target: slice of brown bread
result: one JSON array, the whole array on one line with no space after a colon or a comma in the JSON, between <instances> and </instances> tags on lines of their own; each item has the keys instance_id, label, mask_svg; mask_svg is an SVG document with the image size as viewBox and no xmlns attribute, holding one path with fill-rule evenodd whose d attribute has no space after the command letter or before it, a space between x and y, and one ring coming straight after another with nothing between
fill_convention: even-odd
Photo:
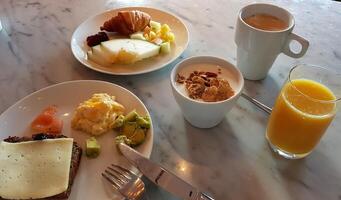
<instances>
[{"instance_id":1,"label":"slice of brown bread","mask_svg":"<svg viewBox=\"0 0 341 200\"><path fill-rule=\"evenodd\" d=\"M72 185L77 173L80 163L81 159L82 151L81 147L75 142L73 142L72 154L70 167L69 178L69 182L67 190L64 192L50 197L44 198L42 199L50 199L48 200L55 199L67 199L69 196L71 192ZM16 143L20 142L38 140L49 139L63 138L67 137L63 135L51 135L43 133L39 133L39 134L32 135L32 137L23 137L11 136L3 140L6 142L15 143ZM0 197L0 199L4 199L2 198Z\"/></svg>"}]
</instances>

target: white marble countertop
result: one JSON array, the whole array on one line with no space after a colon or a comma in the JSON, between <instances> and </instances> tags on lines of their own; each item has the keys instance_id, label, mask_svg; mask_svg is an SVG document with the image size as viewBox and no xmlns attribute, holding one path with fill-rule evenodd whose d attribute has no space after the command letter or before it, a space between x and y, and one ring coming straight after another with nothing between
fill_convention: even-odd
<instances>
[{"instance_id":1,"label":"white marble countertop","mask_svg":"<svg viewBox=\"0 0 341 200\"><path fill-rule=\"evenodd\" d=\"M178 61L189 56L206 54L220 56L235 63L236 49L233 38L237 13L241 7L255 1L221 0L213 1L205 0L157 1L147 0L96 0L34 0L30 1L0 0L0 17L4 30L0 32L0 112L4 111L21 98L35 91L47 86L69 80L88 79L104 80L124 86L141 98L150 111L154 122L155 133L154 146L151 159L161 164L197 187L212 194L217 200L236 199L320 199L341 200L341 194L341 136L340 113L335 119L315 151L303 160L285 160L272 153L266 142L264 135L268 116L244 99L239 99L236 107L229 113L221 124L214 128L205 130L194 128L185 121L172 95L169 80L169 75L172 68ZM84 67L73 57L70 48L70 38L76 27L89 16L108 9L131 5L155 6L174 13L183 19L188 26L190 33L190 43L188 48L180 58L165 68L148 74L136 76L112 76L99 73ZM332 68L341 68L341 3L325 0L277 0L272 2L285 8L292 12L296 20L295 32L310 41L310 47L306 55L300 59L293 59L283 55L279 56L266 80L256 82L246 81L245 92L269 105L273 105L276 96L291 67L300 62L316 64ZM148 182L148 199L178 199Z\"/></svg>"}]
</instances>

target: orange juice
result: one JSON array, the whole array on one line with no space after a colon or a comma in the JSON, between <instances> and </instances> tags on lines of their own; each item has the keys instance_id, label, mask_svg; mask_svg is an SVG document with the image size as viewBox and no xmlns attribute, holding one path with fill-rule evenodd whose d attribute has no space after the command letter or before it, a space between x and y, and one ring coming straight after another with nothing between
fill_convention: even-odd
<instances>
[{"instance_id":1,"label":"orange juice","mask_svg":"<svg viewBox=\"0 0 341 200\"><path fill-rule=\"evenodd\" d=\"M335 114L336 108L335 102L336 98L330 89L320 83L311 80L303 79L298 79L289 81L284 85L280 94L277 99L269 120L267 130L267 138L271 144L280 150L289 153L297 155L302 155L310 153L316 145L331 122Z\"/></svg>"}]
</instances>

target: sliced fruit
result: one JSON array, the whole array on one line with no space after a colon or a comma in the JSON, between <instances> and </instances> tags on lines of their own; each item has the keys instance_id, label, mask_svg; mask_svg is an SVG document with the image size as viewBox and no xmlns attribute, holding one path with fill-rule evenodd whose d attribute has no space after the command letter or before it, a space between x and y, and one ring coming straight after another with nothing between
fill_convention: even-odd
<instances>
[{"instance_id":1,"label":"sliced fruit","mask_svg":"<svg viewBox=\"0 0 341 200\"><path fill-rule=\"evenodd\" d=\"M157 36L155 32L154 31L150 31L149 36L149 40L154 40Z\"/></svg>"},{"instance_id":2,"label":"sliced fruit","mask_svg":"<svg viewBox=\"0 0 341 200\"><path fill-rule=\"evenodd\" d=\"M164 41L160 38L155 38L155 39L151 41L153 43L157 45L161 45L163 42Z\"/></svg>"},{"instance_id":3,"label":"sliced fruit","mask_svg":"<svg viewBox=\"0 0 341 200\"><path fill-rule=\"evenodd\" d=\"M170 26L169 28L168 24L163 24L161 27L161 34L165 34L171 31Z\"/></svg>"},{"instance_id":4,"label":"sliced fruit","mask_svg":"<svg viewBox=\"0 0 341 200\"><path fill-rule=\"evenodd\" d=\"M131 141L131 145L134 146L136 146L142 143L143 143L143 142L145 139L145 130L141 128L136 128L133 135L129 137L128 137Z\"/></svg>"},{"instance_id":5,"label":"sliced fruit","mask_svg":"<svg viewBox=\"0 0 341 200\"><path fill-rule=\"evenodd\" d=\"M161 47L160 52L166 54L168 54L171 50L170 42L165 42L161 44L160 47Z\"/></svg>"},{"instance_id":6,"label":"sliced fruit","mask_svg":"<svg viewBox=\"0 0 341 200\"><path fill-rule=\"evenodd\" d=\"M170 32L169 31L166 35L166 41L173 42L174 42L175 38L175 37L174 33Z\"/></svg>"},{"instance_id":7,"label":"sliced fruit","mask_svg":"<svg viewBox=\"0 0 341 200\"><path fill-rule=\"evenodd\" d=\"M143 128L149 129L150 127L150 121L149 121L144 118L140 116L136 118L136 121L139 126Z\"/></svg>"},{"instance_id":8,"label":"sliced fruit","mask_svg":"<svg viewBox=\"0 0 341 200\"><path fill-rule=\"evenodd\" d=\"M136 62L138 59L138 54L135 52L131 50L128 50L123 48L121 49L120 49L117 55L116 59L116 63L129 64Z\"/></svg>"},{"instance_id":9,"label":"sliced fruit","mask_svg":"<svg viewBox=\"0 0 341 200\"><path fill-rule=\"evenodd\" d=\"M150 24L151 30L155 32L156 33L160 31L161 29L161 24L159 22L153 21L151 19Z\"/></svg>"},{"instance_id":10,"label":"sliced fruit","mask_svg":"<svg viewBox=\"0 0 341 200\"><path fill-rule=\"evenodd\" d=\"M125 116L124 121L129 122L136 121L137 117L139 117L138 112L137 114L136 110L134 110L130 112Z\"/></svg>"},{"instance_id":11,"label":"sliced fruit","mask_svg":"<svg viewBox=\"0 0 341 200\"><path fill-rule=\"evenodd\" d=\"M101 149L100 145L96 139L97 138L92 137L86 140L86 156L92 158L97 158L100 153L100 147Z\"/></svg>"},{"instance_id":12,"label":"sliced fruit","mask_svg":"<svg viewBox=\"0 0 341 200\"><path fill-rule=\"evenodd\" d=\"M92 52L94 56L98 56L100 58L104 60L104 62L110 63L114 63L116 59L116 56L109 53L110 52L105 51L101 45L97 45L93 47L92 48Z\"/></svg>"},{"instance_id":13,"label":"sliced fruit","mask_svg":"<svg viewBox=\"0 0 341 200\"><path fill-rule=\"evenodd\" d=\"M124 123L124 124L122 128L122 134L126 136L130 139L132 138L129 138L133 136L135 131L138 127L136 122L128 122Z\"/></svg>"},{"instance_id":14,"label":"sliced fruit","mask_svg":"<svg viewBox=\"0 0 341 200\"><path fill-rule=\"evenodd\" d=\"M136 32L138 33L131 34L130 37L132 39L145 40L147 39L143 36L143 32Z\"/></svg>"},{"instance_id":15,"label":"sliced fruit","mask_svg":"<svg viewBox=\"0 0 341 200\"><path fill-rule=\"evenodd\" d=\"M115 39L110 41L102 42L101 44L104 50L111 53L113 55L119 56L119 57L116 61L116 62L123 63L129 63L138 61L147 58L157 55L159 52L160 48L159 46L149 42L141 40L129 39Z\"/></svg>"},{"instance_id":16,"label":"sliced fruit","mask_svg":"<svg viewBox=\"0 0 341 200\"><path fill-rule=\"evenodd\" d=\"M115 129L121 128L123 126L125 117L123 116L125 115L119 115L115 120L112 127Z\"/></svg>"},{"instance_id":17,"label":"sliced fruit","mask_svg":"<svg viewBox=\"0 0 341 200\"><path fill-rule=\"evenodd\" d=\"M98 64L105 66L109 65L111 63L106 62L100 57L96 55L95 56L91 50L87 52L88 59Z\"/></svg>"}]
</instances>

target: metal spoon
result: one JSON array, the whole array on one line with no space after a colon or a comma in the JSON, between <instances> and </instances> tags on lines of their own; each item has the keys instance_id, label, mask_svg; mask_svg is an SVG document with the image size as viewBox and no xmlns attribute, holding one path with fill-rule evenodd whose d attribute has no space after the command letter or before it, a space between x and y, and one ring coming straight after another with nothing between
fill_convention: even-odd
<instances>
[{"instance_id":1,"label":"metal spoon","mask_svg":"<svg viewBox=\"0 0 341 200\"><path fill-rule=\"evenodd\" d=\"M272 109L264 104L253 98L249 96L244 93L242 93L241 96L255 105L262 110L268 114L271 114Z\"/></svg>"}]
</instances>

